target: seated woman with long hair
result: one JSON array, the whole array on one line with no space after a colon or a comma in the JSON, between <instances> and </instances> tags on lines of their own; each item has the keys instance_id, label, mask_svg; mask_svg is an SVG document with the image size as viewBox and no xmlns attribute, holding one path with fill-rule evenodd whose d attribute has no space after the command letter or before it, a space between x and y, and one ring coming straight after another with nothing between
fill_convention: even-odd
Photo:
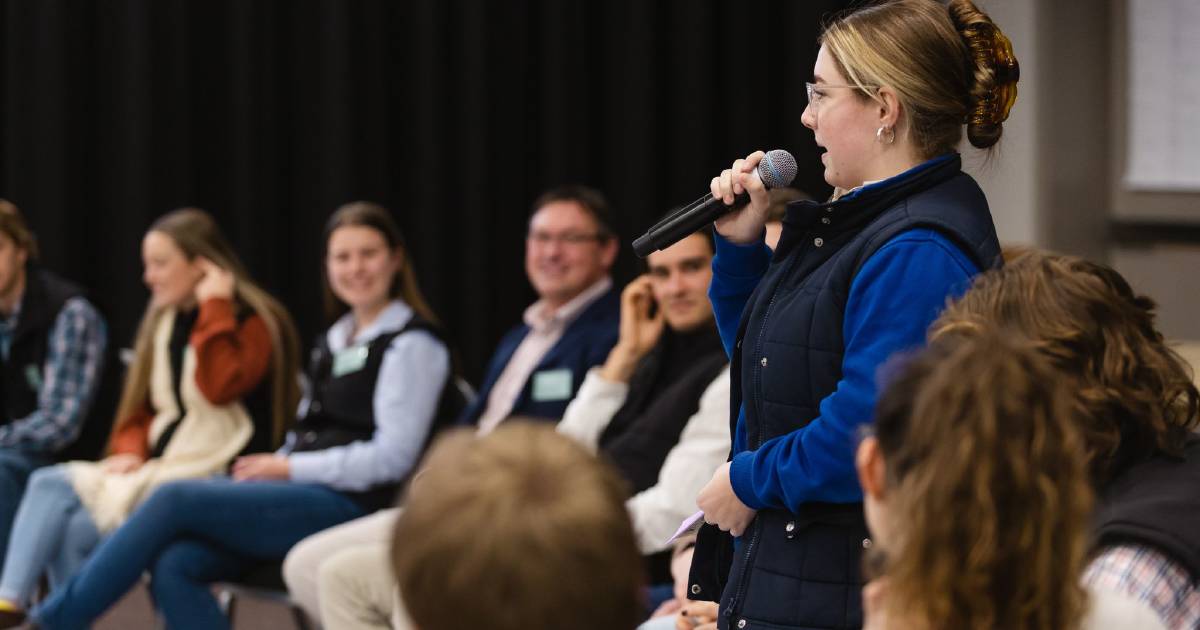
<instances>
[{"instance_id":1,"label":"seated woman with long hair","mask_svg":"<svg viewBox=\"0 0 1200 630\"><path fill-rule=\"evenodd\" d=\"M409 475L430 436L444 391L450 386L450 355L437 330L433 314L421 295L397 226L385 208L359 201L342 207L331 218L326 229L325 277L341 315L317 342L309 370L310 388L301 404L297 425L279 452L238 458L230 478L175 482L161 487L94 554L79 572L31 613L31 619L43 628L79 628L92 622L150 570L155 603L172 629L229 627L209 588L211 582L235 579L259 563L281 560L294 544L312 533L365 515L393 502L399 483Z\"/></svg>"},{"instance_id":2,"label":"seated woman with long hair","mask_svg":"<svg viewBox=\"0 0 1200 630\"><path fill-rule=\"evenodd\" d=\"M99 462L70 462L38 470L33 476L14 523L0 587L3 612L0 623L20 621L43 573L48 572L54 586L72 575L102 539L110 535L155 488L173 480L201 478L223 471L240 452L272 448L298 398L296 337L290 317L279 303L254 283L211 217L199 209L180 209L155 221L143 239L144 279L152 294L136 337L133 360L126 377L108 457Z\"/></svg>"},{"instance_id":3,"label":"seated woman with long hair","mask_svg":"<svg viewBox=\"0 0 1200 630\"><path fill-rule=\"evenodd\" d=\"M1004 328L1027 337L1074 385L1071 393L1077 405L1092 482L1099 496L1093 527L1092 553L1083 581L1094 588L1117 592L1147 603L1168 628L1200 628L1200 466L1200 437L1193 433L1200 424L1200 396L1187 363L1169 347L1155 324L1155 302L1134 292L1127 281L1109 267L1074 257L1031 251L1011 251L1006 267L983 275L966 295L949 307L930 329L934 337Z\"/></svg>"},{"instance_id":4,"label":"seated woman with long hair","mask_svg":"<svg viewBox=\"0 0 1200 630\"><path fill-rule=\"evenodd\" d=\"M1089 526L1093 499L1082 432L1071 381L1029 343L1003 330L967 336L946 335L884 376L889 382L877 405L874 434L862 440L856 459L870 532L868 566L875 575L863 594L868 630L996 629L1061 630L1076 628L1161 628L1148 608L1131 599L1087 592L1079 580L1089 545Z\"/></svg>"}]
</instances>

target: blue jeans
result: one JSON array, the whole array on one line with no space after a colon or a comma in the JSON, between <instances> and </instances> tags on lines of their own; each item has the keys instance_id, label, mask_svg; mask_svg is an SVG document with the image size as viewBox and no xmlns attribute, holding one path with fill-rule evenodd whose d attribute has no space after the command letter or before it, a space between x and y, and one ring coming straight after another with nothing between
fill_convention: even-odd
<instances>
[{"instance_id":1,"label":"blue jeans","mask_svg":"<svg viewBox=\"0 0 1200 630\"><path fill-rule=\"evenodd\" d=\"M12 524L24 493L28 478L34 470L53 463L50 458L40 454L28 453L12 448L0 448L0 567L3 567Z\"/></svg>"},{"instance_id":2,"label":"blue jeans","mask_svg":"<svg viewBox=\"0 0 1200 630\"><path fill-rule=\"evenodd\" d=\"M63 465L40 468L30 476L27 491L17 512L8 546L7 558L0 581L0 597L23 606L28 604L43 573L49 570L52 583L61 583L73 574L99 541L100 535L90 517L74 490Z\"/></svg>"},{"instance_id":3,"label":"blue jeans","mask_svg":"<svg viewBox=\"0 0 1200 630\"><path fill-rule=\"evenodd\" d=\"M226 628L230 627L207 586L213 581L237 578L243 571L261 562L282 559L293 545L310 534L364 515L364 510L345 495L322 485L284 482L234 482L226 478L172 482L161 486L97 550L75 576L31 612L30 619L43 629L84 628L122 597L149 569L154 600L172 630Z\"/></svg>"}]
</instances>

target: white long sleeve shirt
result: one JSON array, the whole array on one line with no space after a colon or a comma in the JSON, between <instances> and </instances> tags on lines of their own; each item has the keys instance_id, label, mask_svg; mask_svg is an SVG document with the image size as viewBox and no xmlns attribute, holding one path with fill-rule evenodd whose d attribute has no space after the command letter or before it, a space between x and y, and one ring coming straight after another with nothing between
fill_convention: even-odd
<instances>
[{"instance_id":1,"label":"white long sleeve shirt","mask_svg":"<svg viewBox=\"0 0 1200 630\"><path fill-rule=\"evenodd\" d=\"M728 369L724 369L705 390L700 399L698 410L688 420L677 443L668 453L660 470L656 484L628 499L627 505L642 552L648 554L667 549L666 542L682 521L695 512L697 494L726 460L730 450L729 419L730 378ZM574 439L593 452L597 450L600 437L628 396L629 384L609 382L601 377L599 368L592 368L557 426L558 432Z\"/></svg>"}]
</instances>

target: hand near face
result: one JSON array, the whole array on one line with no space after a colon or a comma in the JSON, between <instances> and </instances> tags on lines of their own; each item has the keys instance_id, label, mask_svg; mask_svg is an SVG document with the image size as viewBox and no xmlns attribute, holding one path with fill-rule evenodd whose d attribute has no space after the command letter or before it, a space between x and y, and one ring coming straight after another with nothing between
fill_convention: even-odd
<instances>
[{"instance_id":1,"label":"hand near face","mask_svg":"<svg viewBox=\"0 0 1200 630\"><path fill-rule=\"evenodd\" d=\"M234 295L235 278L232 272L224 269L206 258L199 257L195 260L205 274L196 285L194 290L197 302L202 303L209 299L232 299Z\"/></svg>"},{"instance_id":2,"label":"hand near face","mask_svg":"<svg viewBox=\"0 0 1200 630\"><path fill-rule=\"evenodd\" d=\"M748 507L735 495L730 479L730 463L726 461L714 474L711 480L700 492L697 499L697 505L704 513L705 522L716 526L724 531L728 531L735 536L741 536L753 520L757 511Z\"/></svg>"},{"instance_id":3,"label":"hand near face","mask_svg":"<svg viewBox=\"0 0 1200 630\"><path fill-rule=\"evenodd\" d=\"M654 309L654 299L649 276L643 275L631 282L624 290L621 297L621 314L618 344L624 346L632 354L640 358L650 351L658 341L664 329L664 317L661 309Z\"/></svg>"},{"instance_id":4,"label":"hand near face","mask_svg":"<svg viewBox=\"0 0 1200 630\"><path fill-rule=\"evenodd\" d=\"M286 480L290 478L290 466L286 457L269 454L254 454L240 457L235 462L232 469L232 476L235 481L249 481Z\"/></svg>"},{"instance_id":5,"label":"hand near face","mask_svg":"<svg viewBox=\"0 0 1200 630\"><path fill-rule=\"evenodd\" d=\"M601 376L611 382L629 382L638 361L650 351L658 341L666 324L662 309L655 309L650 276L644 275L631 282L623 291L621 297L621 311L618 341L610 353L601 371ZM651 316L651 310L657 311Z\"/></svg>"}]
</instances>

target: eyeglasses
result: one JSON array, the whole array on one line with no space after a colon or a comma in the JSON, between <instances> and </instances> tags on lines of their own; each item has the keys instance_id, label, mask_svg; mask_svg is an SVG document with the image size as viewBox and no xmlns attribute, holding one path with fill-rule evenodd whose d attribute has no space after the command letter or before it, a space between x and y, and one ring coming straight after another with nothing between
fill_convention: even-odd
<instances>
[{"instance_id":1,"label":"eyeglasses","mask_svg":"<svg viewBox=\"0 0 1200 630\"><path fill-rule=\"evenodd\" d=\"M556 242L566 245L575 246L590 242L600 241L603 235L596 233L574 233L570 232L559 234L552 234L544 232L530 232L527 236L528 241L539 246L544 246Z\"/></svg>"},{"instance_id":2,"label":"eyeglasses","mask_svg":"<svg viewBox=\"0 0 1200 630\"><path fill-rule=\"evenodd\" d=\"M877 90L879 86L861 85L843 85L815 84L811 82L805 82L808 105L816 112L825 96L823 90L827 89L846 88L859 89L865 91Z\"/></svg>"}]
</instances>

